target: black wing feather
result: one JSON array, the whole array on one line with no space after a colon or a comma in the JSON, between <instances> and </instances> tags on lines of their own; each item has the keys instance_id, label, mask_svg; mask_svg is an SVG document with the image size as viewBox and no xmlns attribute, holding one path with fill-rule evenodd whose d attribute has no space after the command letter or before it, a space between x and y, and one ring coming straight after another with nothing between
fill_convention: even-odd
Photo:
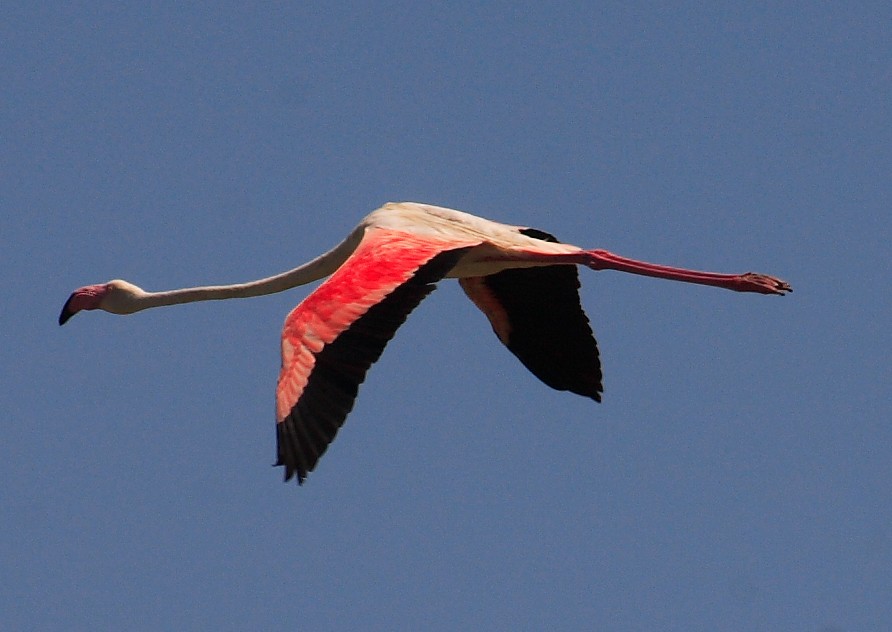
<instances>
[{"instance_id":1,"label":"black wing feather","mask_svg":"<svg viewBox=\"0 0 892 632\"><path fill-rule=\"evenodd\" d=\"M555 389L569 391L601 402L602 374L597 344L588 319L580 304L578 271L575 265L554 265L542 267L509 269L483 278L484 282L508 315L510 330L506 346L531 372L547 385ZM521 229L522 233L530 237L557 243L555 236L534 229Z\"/></svg>"}]
</instances>

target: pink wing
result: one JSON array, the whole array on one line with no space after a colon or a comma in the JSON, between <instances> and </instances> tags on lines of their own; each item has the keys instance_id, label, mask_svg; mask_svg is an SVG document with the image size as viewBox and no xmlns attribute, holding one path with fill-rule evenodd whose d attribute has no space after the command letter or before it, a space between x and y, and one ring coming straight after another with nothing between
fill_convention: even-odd
<instances>
[{"instance_id":1,"label":"pink wing","mask_svg":"<svg viewBox=\"0 0 892 632\"><path fill-rule=\"evenodd\" d=\"M408 315L476 242L436 239L388 229L370 228L355 251L341 267L287 316L282 337L282 364L277 389L277 465L285 466L285 481L297 474L298 484L302 483L334 438L353 406L356 395L369 367L379 358L385 346Z\"/></svg>"}]
</instances>

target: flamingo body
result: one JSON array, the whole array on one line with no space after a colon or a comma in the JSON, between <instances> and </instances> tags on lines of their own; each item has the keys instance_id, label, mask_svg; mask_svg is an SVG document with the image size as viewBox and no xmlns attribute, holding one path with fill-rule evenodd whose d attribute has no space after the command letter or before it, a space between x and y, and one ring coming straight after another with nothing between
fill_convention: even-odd
<instances>
[{"instance_id":1,"label":"flamingo body","mask_svg":"<svg viewBox=\"0 0 892 632\"><path fill-rule=\"evenodd\" d=\"M692 271L628 259L603 250L587 250L559 242L552 236L536 229L506 225L455 210L414 203L388 204L368 215L343 242L330 251L288 272L248 283L148 292L121 279L77 289L66 301L58 321L63 324L78 311L99 309L117 314L128 314L145 309L189 302L258 296L278 292L329 277L285 318L281 341L281 364L276 393L277 464L285 468L285 481L295 477L302 484L345 421L367 372L409 313L446 277L457 278L466 294L485 313L497 337L532 373L549 386L601 401L602 379L598 347L579 299L578 264L597 270L611 269L643 275L763 294L785 294L791 286L775 277L752 273L734 275Z\"/></svg>"}]
</instances>

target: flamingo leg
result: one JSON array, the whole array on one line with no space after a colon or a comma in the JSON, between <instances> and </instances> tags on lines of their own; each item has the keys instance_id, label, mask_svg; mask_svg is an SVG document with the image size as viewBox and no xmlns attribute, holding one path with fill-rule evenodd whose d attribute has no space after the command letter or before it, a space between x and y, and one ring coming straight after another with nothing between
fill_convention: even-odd
<instances>
[{"instance_id":1,"label":"flamingo leg","mask_svg":"<svg viewBox=\"0 0 892 632\"><path fill-rule=\"evenodd\" d=\"M714 286L741 292L749 292L782 295L793 290L787 282L772 276L750 272L739 274L723 274L666 266L632 259L620 256L605 250L591 250L584 253L580 263L594 270L613 270L646 276L691 283Z\"/></svg>"}]
</instances>

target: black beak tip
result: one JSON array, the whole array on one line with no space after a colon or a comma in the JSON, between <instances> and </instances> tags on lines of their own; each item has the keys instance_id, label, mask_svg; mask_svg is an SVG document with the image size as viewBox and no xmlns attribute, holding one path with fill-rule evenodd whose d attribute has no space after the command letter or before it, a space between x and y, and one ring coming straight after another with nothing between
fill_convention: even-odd
<instances>
[{"instance_id":1,"label":"black beak tip","mask_svg":"<svg viewBox=\"0 0 892 632\"><path fill-rule=\"evenodd\" d=\"M66 302L61 311L58 321L60 326L64 325L75 313L70 309L70 304L72 300L73 294Z\"/></svg>"}]
</instances>

